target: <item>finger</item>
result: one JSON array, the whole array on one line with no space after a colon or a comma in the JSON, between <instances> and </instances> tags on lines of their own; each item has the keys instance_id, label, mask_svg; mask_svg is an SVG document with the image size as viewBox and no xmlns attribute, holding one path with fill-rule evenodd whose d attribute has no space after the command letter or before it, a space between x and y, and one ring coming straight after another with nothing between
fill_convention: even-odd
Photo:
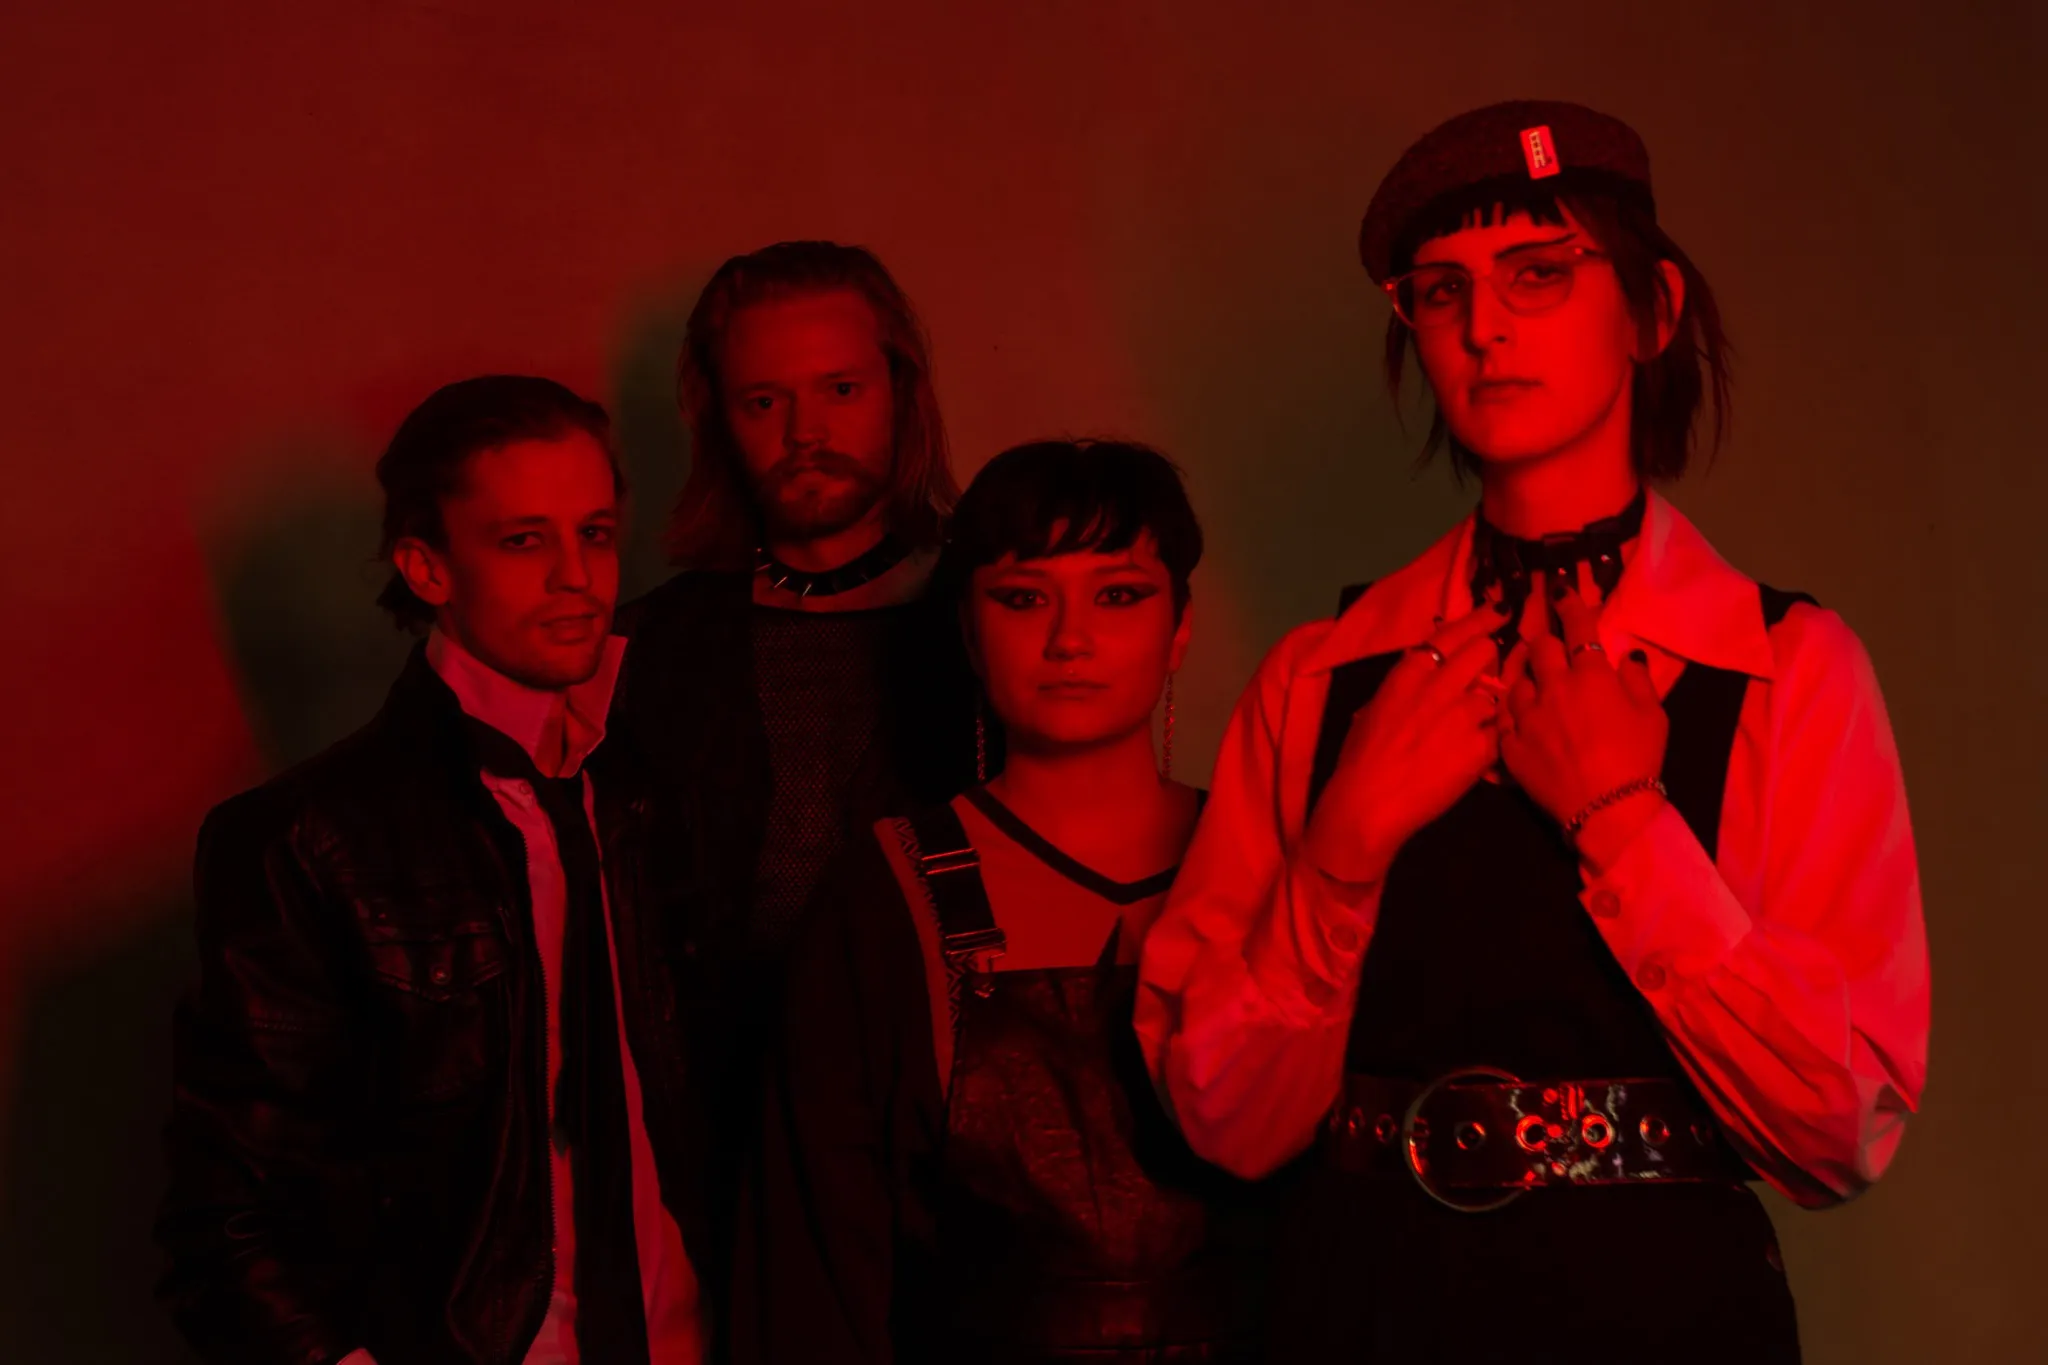
<instances>
[{"instance_id":1,"label":"finger","mask_svg":"<svg viewBox=\"0 0 2048 1365\"><path fill-rule=\"evenodd\" d=\"M1516 774L1518 766L1525 760L1528 750L1527 742L1516 728L1511 724L1502 727L1498 736L1500 762L1511 776Z\"/></svg>"},{"instance_id":2,"label":"finger","mask_svg":"<svg viewBox=\"0 0 2048 1365\"><path fill-rule=\"evenodd\" d=\"M1405 698L1432 686L1432 680L1475 639L1491 642L1490 632L1499 627L1502 617L1496 605L1489 603L1447 623L1439 622L1436 630L1424 643L1410 648L1382 684L1382 693Z\"/></svg>"},{"instance_id":3,"label":"finger","mask_svg":"<svg viewBox=\"0 0 2048 1365\"><path fill-rule=\"evenodd\" d=\"M1518 727L1537 702L1537 691L1533 682L1526 676L1517 681L1507 695L1507 705L1509 713Z\"/></svg>"},{"instance_id":4,"label":"finger","mask_svg":"<svg viewBox=\"0 0 2048 1365\"><path fill-rule=\"evenodd\" d=\"M1489 634L1481 633L1467 640L1458 648L1447 656L1444 664L1428 682L1428 695L1440 704L1455 700L1457 694L1472 689L1479 679L1485 676L1497 657L1497 650Z\"/></svg>"},{"instance_id":5,"label":"finger","mask_svg":"<svg viewBox=\"0 0 2048 1365\"><path fill-rule=\"evenodd\" d=\"M1504 661L1499 676L1482 675L1481 683L1496 693L1499 699L1495 721L1502 733L1514 730L1516 723L1516 716L1511 704L1516 689L1527 682L1527 647L1518 641ZM1521 700L1524 705L1533 704L1534 696L1533 684L1528 684L1526 696Z\"/></svg>"},{"instance_id":6,"label":"finger","mask_svg":"<svg viewBox=\"0 0 2048 1365\"><path fill-rule=\"evenodd\" d=\"M1638 648L1630 651L1616 671L1625 692L1637 705L1642 706L1661 704L1648 664L1646 651Z\"/></svg>"},{"instance_id":7,"label":"finger","mask_svg":"<svg viewBox=\"0 0 2048 1365\"><path fill-rule=\"evenodd\" d=\"M1553 604L1559 620L1566 649L1569 656L1582 659L1596 652L1583 647L1598 644L1598 614L1575 590L1562 593Z\"/></svg>"},{"instance_id":8,"label":"finger","mask_svg":"<svg viewBox=\"0 0 2048 1365\"><path fill-rule=\"evenodd\" d=\"M1546 581L1539 578L1531 583L1521 624L1521 634L1524 639L1533 640L1553 635L1552 614L1549 602Z\"/></svg>"},{"instance_id":9,"label":"finger","mask_svg":"<svg viewBox=\"0 0 2048 1365\"><path fill-rule=\"evenodd\" d=\"M1502 662L1499 677L1505 688L1510 690L1527 676L1529 660L1529 649L1527 643L1518 640Z\"/></svg>"},{"instance_id":10,"label":"finger","mask_svg":"<svg viewBox=\"0 0 2048 1365\"><path fill-rule=\"evenodd\" d=\"M1387 675L1379 690L1378 697L1386 699L1393 705L1406 705L1407 699L1419 693L1440 666L1427 644L1412 647L1404 653Z\"/></svg>"},{"instance_id":11,"label":"finger","mask_svg":"<svg viewBox=\"0 0 2048 1365\"><path fill-rule=\"evenodd\" d=\"M1569 668L1564 645L1551 635L1546 633L1528 642L1528 671L1536 686L1540 688L1553 684L1568 674Z\"/></svg>"},{"instance_id":12,"label":"finger","mask_svg":"<svg viewBox=\"0 0 2048 1365\"><path fill-rule=\"evenodd\" d=\"M1499 700L1492 692L1484 688L1476 687L1465 690L1457 703L1464 717L1476 728L1491 729L1497 725L1502 712Z\"/></svg>"},{"instance_id":13,"label":"finger","mask_svg":"<svg viewBox=\"0 0 2048 1365\"><path fill-rule=\"evenodd\" d=\"M1492 632L1499 629L1505 618L1497 603L1490 602L1439 627L1428 642L1448 657L1458 652L1470 641L1490 636Z\"/></svg>"}]
</instances>

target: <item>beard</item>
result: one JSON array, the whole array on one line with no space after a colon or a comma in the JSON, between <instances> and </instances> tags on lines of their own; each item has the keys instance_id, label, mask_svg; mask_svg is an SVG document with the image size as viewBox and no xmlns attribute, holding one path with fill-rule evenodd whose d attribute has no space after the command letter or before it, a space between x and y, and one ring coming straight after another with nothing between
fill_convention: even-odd
<instances>
[{"instance_id":1,"label":"beard","mask_svg":"<svg viewBox=\"0 0 2048 1365\"><path fill-rule=\"evenodd\" d=\"M861 523L887 495L886 480L855 458L829 449L787 456L754 482L755 499L770 538L787 541L807 541L833 535Z\"/></svg>"}]
</instances>

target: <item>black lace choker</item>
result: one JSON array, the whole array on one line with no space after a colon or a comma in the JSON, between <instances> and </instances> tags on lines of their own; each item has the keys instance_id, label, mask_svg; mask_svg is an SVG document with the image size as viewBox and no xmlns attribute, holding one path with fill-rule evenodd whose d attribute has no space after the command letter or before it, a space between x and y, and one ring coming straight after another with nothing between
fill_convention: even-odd
<instances>
[{"instance_id":1,"label":"black lace choker","mask_svg":"<svg viewBox=\"0 0 2048 1365\"><path fill-rule=\"evenodd\" d=\"M1517 538L1491 525L1481 513L1475 521L1470 590L1476 607L1496 585L1513 616L1518 616L1537 578L1545 576L1571 587L1577 584L1577 565L1586 563L1604 601L1618 583L1623 573L1622 546L1641 533L1646 507L1646 492L1640 490L1620 514L1591 523L1578 531L1555 533L1536 539Z\"/></svg>"},{"instance_id":2,"label":"black lace choker","mask_svg":"<svg viewBox=\"0 0 2048 1365\"><path fill-rule=\"evenodd\" d=\"M774 587L805 597L824 597L839 594L872 581L896 566L909 555L909 547L892 533L886 535L870 549L846 564L821 572L799 570L783 563L764 547L757 548L756 573L765 574Z\"/></svg>"}]
</instances>

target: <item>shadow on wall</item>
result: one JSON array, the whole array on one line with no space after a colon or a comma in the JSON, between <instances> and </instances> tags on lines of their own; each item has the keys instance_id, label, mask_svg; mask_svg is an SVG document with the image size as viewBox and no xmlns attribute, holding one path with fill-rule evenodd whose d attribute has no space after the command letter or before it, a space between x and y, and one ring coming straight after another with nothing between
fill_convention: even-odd
<instances>
[{"instance_id":1,"label":"shadow on wall","mask_svg":"<svg viewBox=\"0 0 2048 1365\"><path fill-rule=\"evenodd\" d=\"M8 1359L169 1365L194 1359L151 1296L162 1263L149 1231L163 1183L159 1138L169 1096L171 1012L176 998L195 973L188 897L167 890L158 913L138 918L139 929L104 955L41 979L24 1002L4 1172L0 1177L0 1245L8 1249L0 1277L0 1332ZM308 756L364 722L374 711L411 643L373 605L384 571L374 563L378 513L368 480L313 477L240 500L206 544L228 652L255 732L273 771ZM271 451L256 467L304 471L317 453L295 443Z\"/></svg>"},{"instance_id":2,"label":"shadow on wall","mask_svg":"<svg viewBox=\"0 0 2048 1365\"><path fill-rule=\"evenodd\" d=\"M167 904L106 956L38 983L22 1006L5 1171L0 1173L0 1336L7 1360L53 1365L184 1365L195 1360L150 1296L161 1262L148 1232L163 1182L158 1137L167 1105L172 1004L194 967L186 909Z\"/></svg>"},{"instance_id":3,"label":"shadow on wall","mask_svg":"<svg viewBox=\"0 0 2048 1365\"><path fill-rule=\"evenodd\" d=\"M156 913L137 917L133 934L94 959L46 975L31 985L22 1004L0 1205L0 1356L47 1365L187 1365L195 1359L151 1296L162 1262L149 1232L163 1184L160 1139L170 1088L170 1022L176 998L195 974L189 895L167 887ZM269 770L276 771L320 751L373 716L414 641L373 605L389 569L375 559L380 511L365 451L295 437L272 444L245 467L282 472L215 515L205 543L226 649ZM625 595L645 591L667 575L658 532L684 476L686 443L673 397L674 362L693 289L645 306L624 328L611 405L636 506L623 569Z\"/></svg>"},{"instance_id":4,"label":"shadow on wall","mask_svg":"<svg viewBox=\"0 0 2048 1365\"><path fill-rule=\"evenodd\" d=\"M363 724L375 711L413 643L374 603L391 570L376 559L380 511L371 481L331 478L279 489L255 504L261 509L214 536L208 548L231 666L240 684L245 708L272 771L301 761ZM293 468L289 453L276 466Z\"/></svg>"},{"instance_id":5,"label":"shadow on wall","mask_svg":"<svg viewBox=\"0 0 2048 1365\"><path fill-rule=\"evenodd\" d=\"M611 406L620 459L630 487L629 539L622 568L621 601L628 601L662 582L672 573L660 544L660 533L689 468L690 441L676 402L676 368L689 309L711 273L706 269L689 277L686 285L660 291L635 309L622 328Z\"/></svg>"}]
</instances>

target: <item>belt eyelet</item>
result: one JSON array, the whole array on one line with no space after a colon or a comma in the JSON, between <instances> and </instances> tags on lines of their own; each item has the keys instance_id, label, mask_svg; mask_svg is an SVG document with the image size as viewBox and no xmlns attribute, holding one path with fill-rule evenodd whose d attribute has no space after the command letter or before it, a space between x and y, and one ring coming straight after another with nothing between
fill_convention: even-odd
<instances>
[{"instance_id":1,"label":"belt eyelet","mask_svg":"<svg viewBox=\"0 0 2048 1365\"><path fill-rule=\"evenodd\" d=\"M1446 1073L1423 1087L1408 1106L1401 1125L1403 1155L1409 1174L1419 1188L1434 1201L1454 1211L1465 1213L1482 1213L1503 1207L1526 1193L1526 1186L1519 1185L1496 1197L1467 1203L1453 1197L1436 1185L1430 1173L1430 1163L1426 1154L1430 1125L1422 1110L1438 1091L1461 1080L1480 1079L1513 1085L1522 1083L1511 1073L1488 1067L1466 1067Z\"/></svg>"},{"instance_id":2,"label":"belt eyelet","mask_svg":"<svg viewBox=\"0 0 2048 1365\"><path fill-rule=\"evenodd\" d=\"M1644 1144L1652 1148L1660 1148L1668 1139L1670 1135L1669 1128L1666 1122L1656 1115L1645 1115L1638 1125L1639 1134Z\"/></svg>"}]
</instances>

